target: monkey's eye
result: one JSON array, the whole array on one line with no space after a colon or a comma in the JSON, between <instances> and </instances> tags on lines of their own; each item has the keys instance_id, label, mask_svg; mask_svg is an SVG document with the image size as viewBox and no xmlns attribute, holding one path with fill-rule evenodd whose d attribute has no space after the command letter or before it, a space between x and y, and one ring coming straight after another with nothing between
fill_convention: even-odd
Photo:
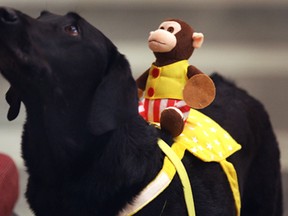
<instances>
[{"instance_id":1,"label":"monkey's eye","mask_svg":"<svg viewBox=\"0 0 288 216\"><path fill-rule=\"evenodd\" d=\"M64 28L65 32L72 36L78 36L80 32L79 33L79 29L77 25L69 25Z\"/></svg>"},{"instance_id":2,"label":"monkey's eye","mask_svg":"<svg viewBox=\"0 0 288 216\"><path fill-rule=\"evenodd\" d=\"M174 32L174 28L173 27L169 27L167 30L168 32L173 33Z\"/></svg>"},{"instance_id":3,"label":"monkey's eye","mask_svg":"<svg viewBox=\"0 0 288 216\"><path fill-rule=\"evenodd\" d=\"M159 29L165 30L165 29L162 25Z\"/></svg>"}]
</instances>

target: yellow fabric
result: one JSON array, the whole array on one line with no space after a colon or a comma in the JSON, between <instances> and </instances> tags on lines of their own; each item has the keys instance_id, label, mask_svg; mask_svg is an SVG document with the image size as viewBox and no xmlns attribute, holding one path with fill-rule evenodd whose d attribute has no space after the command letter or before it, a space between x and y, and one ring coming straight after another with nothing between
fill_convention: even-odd
<instances>
[{"instance_id":1,"label":"yellow fabric","mask_svg":"<svg viewBox=\"0 0 288 216\"><path fill-rule=\"evenodd\" d=\"M241 146L220 126L214 121L207 116L194 109L190 109L190 112L183 131L182 134L175 139L175 142L185 146L187 150L197 157L206 162L212 162L210 161L219 162L225 159L241 148Z\"/></svg>"},{"instance_id":2,"label":"yellow fabric","mask_svg":"<svg viewBox=\"0 0 288 216\"><path fill-rule=\"evenodd\" d=\"M183 91L185 84L188 79L187 74L187 69L189 65L188 61L187 60L183 60L172 64L161 67L156 67L153 63L150 69L145 90L145 98L150 99L157 99L164 98L177 99L182 100L183 98ZM154 78L152 73L153 69L158 69L159 71L159 76L155 77ZM152 96L148 94L150 88L154 89L154 95Z\"/></svg>"},{"instance_id":3,"label":"yellow fabric","mask_svg":"<svg viewBox=\"0 0 288 216\"><path fill-rule=\"evenodd\" d=\"M240 216L241 204L241 199L239 189L237 174L235 169L232 163L229 162L225 160L221 160L223 161L220 161L220 165L221 165L228 179L233 195L236 207L237 216Z\"/></svg>"},{"instance_id":4,"label":"yellow fabric","mask_svg":"<svg viewBox=\"0 0 288 216\"><path fill-rule=\"evenodd\" d=\"M185 200L188 213L188 216L195 216L195 210L193 197L192 193L192 189L191 187L189 178L185 168L181 160L177 154L171 149L169 145L168 145L162 140L158 140L158 144L161 149L165 154L167 156L166 159L169 158L170 163L171 163L175 166L172 166L169 164L165 166L165 162L163 168L166 172L166 168L169 167L169 169L171 169L176 170L179 176L183 186ZM181 149L185 151L186 150ZM171 179L172 180L173 176Z\"/></svg>"}]
</instances>

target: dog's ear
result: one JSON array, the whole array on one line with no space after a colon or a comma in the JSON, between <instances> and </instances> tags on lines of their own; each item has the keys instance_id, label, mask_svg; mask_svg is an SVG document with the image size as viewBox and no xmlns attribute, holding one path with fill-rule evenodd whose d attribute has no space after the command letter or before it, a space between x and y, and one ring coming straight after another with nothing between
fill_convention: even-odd
<instances>
[{"instance_id":1,"label":"dog's ear","mask_svg":"<svg viewBox=\"0 0 288 216\"><path fill-rule=\"evenodd\" d=\"M138 103L136 85L134 78L132 77L129 64L125 58L125 57L118 53L113 62L110 66L100 84L97 88L92 103L89 119L90 126L92 133L96 135L100 135L111 130L115 129L119 126L125 123L128 119L133 118L138 114Z\"/></svg>"},{"instance_id":2,"label":"dog's ear","mask_svg":"<svg viewBox=\"0 0 288 216\"><path fill-rule=\"evenodd\" d=\"M7 118L10 122L11 121L15 119L16 119L20 111L21 104L21 100L19 96L13 87L10 87L7 92L6 95L6 100L9 105L10 106L8 111Z\"/></svg>"}]
</instances>

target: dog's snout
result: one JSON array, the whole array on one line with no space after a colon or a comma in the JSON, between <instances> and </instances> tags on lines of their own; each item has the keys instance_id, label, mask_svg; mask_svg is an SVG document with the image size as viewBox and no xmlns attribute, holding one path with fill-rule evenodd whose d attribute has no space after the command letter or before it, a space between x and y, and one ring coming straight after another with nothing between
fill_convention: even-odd
<instances>
[{"instance_id":1,"label":"dog's snout","mask_svg":"<svg viewBox=\"0 0 288 216\"><path fill-rule=\"evenodd\" d=\"M18 22L18 16L16 12L16 11L13 10L9 8L0 8L0 20L2 23L9 24L14 24Z\"/></svg>"}]
</instances>

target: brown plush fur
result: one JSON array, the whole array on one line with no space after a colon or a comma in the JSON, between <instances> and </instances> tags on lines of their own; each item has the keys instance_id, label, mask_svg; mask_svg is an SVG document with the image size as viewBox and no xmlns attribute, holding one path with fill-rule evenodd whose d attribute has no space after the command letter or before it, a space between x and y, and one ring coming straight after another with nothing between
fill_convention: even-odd
<instances>
[{"instance_id":1,"label":"brown plush fur","mask_svg":"<svg viewBox=\"0 0 288 216\"><path fill-rule=\"evenodd\" d=\"M215 87L213 81L206 75L201 71L194 66L193 65L189 65L186 72L186 75L189 80L185 85L183 93L183 100L191 107L196 109L200 109L204 108L210 104L214 100L215 96ZM153 52L156 58L154 65L160 67L184 60L188 60L191 56L194 50L193 44L193 40L192 36L195 30L185 22L181 20L177 19L169 19L165 21L173 21L179 23L181 27L181 30L175 34L177 42L175 46L171 51L167 52ZM183 123L178 121L183 121L179 114L172 109L169 113L165 113L165 117L161 115L160 123L162 128L166 131L168 131L175 136L180 135ZM138 93L139 98L143 97L143 92L145 89L150 69L148 69L137 79Z\"/></svg>"}]
</instances>

